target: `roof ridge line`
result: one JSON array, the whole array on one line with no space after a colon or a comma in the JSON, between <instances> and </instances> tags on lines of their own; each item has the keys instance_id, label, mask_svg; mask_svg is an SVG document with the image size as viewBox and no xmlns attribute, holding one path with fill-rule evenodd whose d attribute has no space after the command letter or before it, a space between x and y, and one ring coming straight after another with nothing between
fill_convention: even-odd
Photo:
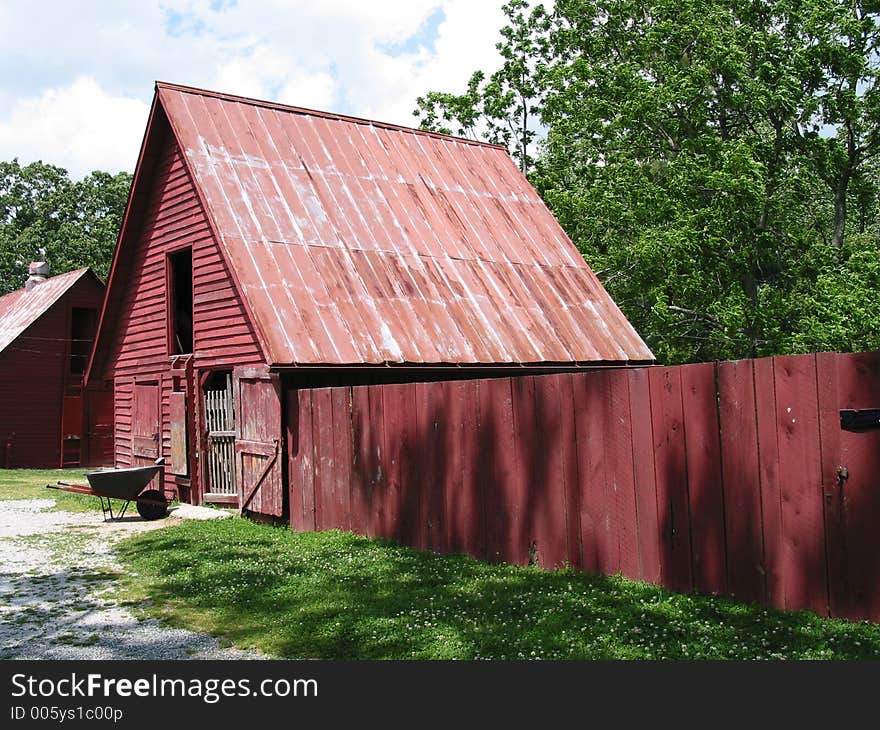
<instances>
[{"instance_id":1,"label":"roof ridge line","mask_svg":"<svg viewBox=\"0 0 880 730\"><path fill-rule=\"evenodd\" d=\"M393 123L291 105L194 87L156 80L155 85L156 89L163 89L204 96L227 101L245 103L275 110L371 126L430 137L469 145L499 149L509 154L509 150L503 145L460 137Z\"/></svg>"}]
</instances>

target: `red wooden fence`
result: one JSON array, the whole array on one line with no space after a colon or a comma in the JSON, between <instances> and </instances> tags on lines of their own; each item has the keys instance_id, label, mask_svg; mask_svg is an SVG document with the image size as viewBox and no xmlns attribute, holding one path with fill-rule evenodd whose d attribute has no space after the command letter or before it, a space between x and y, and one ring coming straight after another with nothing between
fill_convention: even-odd
<instances>
[{"instance_id":1,"label":"red wooden fence","mask_svg":"<svg viewBox=\"0 0 880 730\"><path fill-rule=\"evenodd\" d=\"M728 595L742 600L857 619L880 620L880 556L875 537L880 527L880 431L853 433L840 430L839 409L880 407L880 354L819 354L731 362L483 380L350 387L290 391L287 404L291 527L300 530L340 528L441 552L462 552L490 560L555 567L563 565L662 584L678 591ZM848 480L838 481L839 466L848 468Z\"/></svg>"}]
</instances>

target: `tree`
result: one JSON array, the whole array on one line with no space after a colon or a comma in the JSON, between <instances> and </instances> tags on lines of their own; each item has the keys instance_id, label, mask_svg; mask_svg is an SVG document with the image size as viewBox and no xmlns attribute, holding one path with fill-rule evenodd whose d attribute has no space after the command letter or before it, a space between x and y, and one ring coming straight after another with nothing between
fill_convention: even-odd
<instances>
[{"instance_id":1,"label":"tree","mask_svg":"<svg viewBox=\"0 0 880 730\"><path fill-rule=\"evenodd\" d=\"M131 175L123 172L112 174L96 171L79 181L71 181L65 169L38 162L22 166L15 160L0 163L0 294L22 287L26 275L26 264L33 260L48 260L56 273L90 265L103 279L107 277L131 182Z\"/></svg>"},{"instance_id":2,"label":"tree","mask_svg":"<svg viewBox=\"0 0 880 730\"><path fill-rule=\"evenodd\" d=\"M674 362L773 354L840 342L801 311L805 302L820 303L804 294L822 294L823 312L836 318L834 333L844 331L847 307L856 290L867 296L872 277L857 275L850 262L877 254L876 220L878 191L875 160L880 147L876 95L878 21L875 10L863 3L817 0L724 0L558 0L550 16L539 8L507 18L533 35L532 81L541 125L547 132L530 178L611 293L663 362ZM869 314L847 349L869 346L878 339L880 322ZM457 113L468 114L464 98ZM529 17L548 19L526 24Z\"/></svg>"},{"instance_id":3,"label":"tree","mask_svg":"<svg viewBox=\"0 0 880 730\"><path fill-rule=\"evenodd\" d=\"M510 0L501 7L510 22L500 30L503 40L496 45L504 61L503 66L489 76L478 70L471 75L464 95L432 91L416 99L417 107L413 114L420 117L420 127L474 139L480 137L493 143L509 147L524 173L532 168L531 146L537 135L537 115L541 101L540 75L547 54L546 39L551 20L541 4L530 12L527 0Z\"/></svg>"}]
</instances>

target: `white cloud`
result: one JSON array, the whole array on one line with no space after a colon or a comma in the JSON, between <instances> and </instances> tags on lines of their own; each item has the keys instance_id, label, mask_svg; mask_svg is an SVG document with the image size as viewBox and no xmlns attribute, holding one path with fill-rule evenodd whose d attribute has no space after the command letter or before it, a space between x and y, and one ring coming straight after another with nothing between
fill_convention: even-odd
<instances>
[{"instance_id":1,"label":"white cloud","mask_svg":"<svg viewBox=\"0 0 880 730\"><path fill-rule=\"evenodd\" d=\"M81 77L68 86L48 89L36 97L17 99L8 115L0 121L0 159L18 157L22 163L39 160L64 167L77 179L97 169L113 171L121 169L133 170L148 115L149 105L142 100L112 96L103 90L93 78Z\"/></svg>"},{"instance_id":2,"label":"white cloud","mask_svg":"<svg viewBox=\"0 0 880 730\"><path fill-rule=\"evenodd\" d=\"M133 168L156 79L410 125L416 97L430 90L462 90L473 69L493 70L499 62L495 46L503 19L500 0L245 0L219 4L210 0L147 0L137 3L120 3L113 0L53 4L52 12L29 0L6 0L0 11L0 159L39 159L68 167L75 176L100 168L113 171Z\"/></svg>"}]
</instances>

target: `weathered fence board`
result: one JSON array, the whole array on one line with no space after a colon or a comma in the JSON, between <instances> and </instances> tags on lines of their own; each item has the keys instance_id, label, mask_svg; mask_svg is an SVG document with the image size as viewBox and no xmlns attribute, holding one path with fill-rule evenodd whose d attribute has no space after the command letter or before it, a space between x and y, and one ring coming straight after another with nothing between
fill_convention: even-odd
<instances>
[{"instance_id":1,"label":"weathered fence board","mask_svg":"<svg viewBox=\"0 0 880 730\"><path fill-rule=\"evenodd\" d=\"M748 601L762 601L765 595L764 560L762 537L762 511L754 372L752 361L740 361L718 363L718 382L721 444L723 449L721 456L724 489L726 554L727 558L727 592Z\"/></svg>"},{"instance_id":2,"label":"weathered fence board","mask_svg":"<svg viewBox=\"0 0 880 730\"><path fill-rule=\"evenodd\" d=\"M681 366L683 419L690 522L693 581L695 590L708 594L726 593L724 508L721 466L721 452L714 364L706 363Z\"/></svg>"},{"instance_id":3,"label":"weathered fence board","mask_svg":"<svg viewBox=\"0 0 880 730\"><path fill-rule=\"evenodd\" d=\"M880 431L853 433L840 430L839 409L880 407L880 354L820 354L671 367L592 371L554 375L290 391L287 402L291 526L296 529L342 528L443 552L463 552L485 559L554 568L565 565L659 583L676 590L726 594L741 600L858 619L880 620L880 553L874 548L880 521Z\"/></svg>"},{"instance_id":4,"label":"weathered fence board","mask_svg":"<svg viewBox=\"0 0 880 730\"><path fill-rule=\"evenodd\" d=\"M659 368L649 371L651 391L656 489L661 531L661 579L663 584L684 593L692 589L690 526L685 437L681 395L681 368Z\"/></svg>"},{"instance_id":5,"label":"weathered fence board","mask_svg":"<svg viewBox=\"0 0 880 730\"><path fill-rule=\"evenodd\" d=\"M632 456L632 428L631 423L628 373L621 371L609 371L608 407L607 412L610 441L607 455L609 460L606 481L609 496L613 504L611 512L611 524L616 539L620 574L633 579L639 579L638 531Z\"/></svg>"},{"instance_id":6,"label":"weathered fence board","mask_svg":"<svg viewBox=\"0 0 880 730\"><path fill-rule=\"evenodd\" d=\"M661 583L661 537L658 516L655 469L653 454L652 410L647 369L629 371L630 389L630 405L635 498L637 515L640 564L640 579L653 583Z\"/></svg>"},{"instance_id":7,"label":"weathered fence board","mask_svg":"<svg viewBox=\"0 0 880 730\"><path fill-rule=\"evenodd\" d=\"M779 476L779 452L777 427L775 414L777 410L775 392L774 366L773 359L756 359L753 364L754 371L758 449L758 463L760 488L764 558L763 567L765 583L765 599L768 604L784 608L783 575L783 551L781 490Z\"/></svg>"},{"instance_id":8,"label":"weathered fence board","mask_svg":"<svg viewBox=\"0 0 880 730\"><path fill-rule=\"evenodd\" d=\"M820 613L826 612L828 607L827 584L825 577L825 540L824 535L815 356L787 356L775 358L774 366L782 514L782 550L783 606L788 609L810 609Z\"/></svg>"},{"instance_id":9,"label":"weathered fence board","mask_svg":"<svg viewBox=\"0 0 880 730\"><path fill-rule=\"evenodd\" d=\"M600 572L616 572L616 544L613 553L609 538L610 530L610 518L606 513L605 490L605 434L603 426L605 393L607 386L606 373L598 373L589 387L582 378L575 385L575 408L578 444L581 540L582 550L582 565L585 570Z\"/></svg>"},{"instance_id":10,"label":"weathered fence board","mask_svg":"<svg viewBox=\"0 0 880 730\"><path fill-rule=\"evenodd\" d=\"M566 549L565 564L571 567L579 566L581 559L580 496L578 466L576 425L572 405L574 401L574 378L570 374L560 377L560 417L559 448L561 456L564 485L565 512L563 517Z\"/></svg>"}]
</instances>

